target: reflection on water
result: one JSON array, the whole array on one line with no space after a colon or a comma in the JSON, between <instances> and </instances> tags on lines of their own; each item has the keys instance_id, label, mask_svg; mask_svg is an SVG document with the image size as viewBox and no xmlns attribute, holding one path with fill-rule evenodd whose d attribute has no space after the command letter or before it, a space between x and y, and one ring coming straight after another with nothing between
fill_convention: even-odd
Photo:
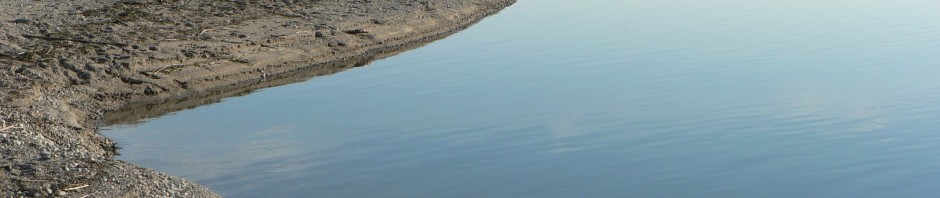
<instances>
[{"instance_id":1,"label":"reflection on water","mask_svg":"<svg viewBox=\"0 0 940 198\"><path fill-rule=\"evenodd\" d=\"M237 197L782 197L928 197L939 193L940 156L940 105L940 81L935 80L940 60L940 2L931 0L883 1L818 0L814 1L727 0L723 1L526 0L466 31L427 46L337 74L269 89L139 123L131 122L108 127L106 134L120 142L122 159L154 169L190 178L226 195Z\"/></svg>"}]
</instances>

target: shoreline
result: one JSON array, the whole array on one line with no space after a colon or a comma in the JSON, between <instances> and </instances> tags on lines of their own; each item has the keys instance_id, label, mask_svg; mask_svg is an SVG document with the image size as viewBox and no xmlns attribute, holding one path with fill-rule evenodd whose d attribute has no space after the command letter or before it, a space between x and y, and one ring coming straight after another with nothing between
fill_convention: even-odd
<instances>
[{"instance_id":1,"label":"shoreline","mask_svg":"<svg viewBox=\"0 0 940 198\"><path fill-rule=\"evenodd\" d=\"M214 192L193 182L114 159L117 149L114 142L98 133L98 121L114 119L139 120L106 113L146 106L162 101L193 101L182 105L160 108L156 113L176 111L263 88L296 82L314 76L334 73L364 64L373 59L393 55L402 50L412 49L462 30L514 3L516 0L367 1L321 2L213 2L99 1L43 2L23 3L0 0L0 7L8 8L0 16L0 117L4 125L0 127L0 172L0 196L137 197L218 197Z\"/></svg>"}]
</instances>

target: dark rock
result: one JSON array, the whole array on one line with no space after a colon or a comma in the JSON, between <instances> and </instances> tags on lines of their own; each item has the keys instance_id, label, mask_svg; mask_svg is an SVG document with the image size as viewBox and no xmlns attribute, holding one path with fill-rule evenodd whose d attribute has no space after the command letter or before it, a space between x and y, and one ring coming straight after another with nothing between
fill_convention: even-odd
<instances>
[{"instance_id":1,"label":"dark rock","mask_svg":"<svg viewBox=\"0 0 940 198\"><path fill-rule=\"evenodd\" d=\"M13 20L8 22L10 22L18 24L22 24L31 22L32 21L26 18L18 18L20 19L17 19Z\"/></svg>"},{"instance_id":2,"label":"dark rock","mask_svg":"<svg viewBox=\"0 0 940 198\"><path fill-rule=\"evenodd\" d=\"M51 153L48 151L44 150L40 152L39 156L39 160L47 160L51 159Z\"/></svg>"},{"instance_id":3,"label":"dark rock","mask_svg":"<svg viewBox=\"0 0 940 198\"><path fill-rule=\"evenodd\" d=\"M363 29L359 28L361 29L355 29L342 31L348 34L359 34L370 33L371 31L367 29Z\"/></svg>"},{"instance_id":4,"label":"dark rock","mask_svg":"<svg viewBox=\"0 0 940 198\"><path fill-rule=\"evenodd\" d=\"M152 89L152 88L148 86L144 91L144 94L149 95L153 95L157 93L157 92Z\"/></svg>"},{"instance_id":5,"label":"dark rock","mask_svg":"<svg viewBox=\"0 0 940 198\"><path fill-rule=\"evenodd\" d=\"M145 81L136 78L124 77L125 78L121 78L121 81L128 84L143 84L144 82Z\"/></svg>"}]
</instances>

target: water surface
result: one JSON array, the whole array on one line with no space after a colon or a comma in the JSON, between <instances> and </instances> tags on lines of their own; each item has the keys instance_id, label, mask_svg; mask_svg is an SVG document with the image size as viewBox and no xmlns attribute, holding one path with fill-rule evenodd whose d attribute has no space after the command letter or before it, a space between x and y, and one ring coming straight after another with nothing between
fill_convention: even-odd
<instances>
[{"instance_id":1,"label":"water surface","mask_svg":"<svg viewBox=\"0 0 940 198\"><path fill-rule=\"evenodd\" d=\"M940 0L792 0L651 1L631 0L522 0L517 4L461 33L420 48L361 67L299 83L260 90L255 93L137 123L108 126L103 132L120 143L120 159L199 182L226 196L237 197L930 197L940 194L940 79Z\"/></svg>"}]
</instances>

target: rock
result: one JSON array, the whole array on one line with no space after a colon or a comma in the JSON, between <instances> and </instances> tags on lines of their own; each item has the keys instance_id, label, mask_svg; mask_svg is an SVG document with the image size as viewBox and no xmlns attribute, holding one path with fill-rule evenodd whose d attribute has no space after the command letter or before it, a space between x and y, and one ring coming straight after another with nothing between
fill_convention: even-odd
<instances>
[{"instance_id":1,"label":"rock","mask_svg":"<svg viewBox=\"0 0 940 198\"><path fill-rule=\"evenodd\" d=\"M157 93L155 90L148 86L144 91L145 94L148 95L153 95Z\"/></svg>"},{"instance_id":2,"label":"rock","mask_svg":"<svg viewBox=\"0 0 940 198\"><path fill-rule=\"evenodd\" d=\"M40 160L47 160L51 159L51 153L49 151L45 150L44 150L40 152L39 157Z\"/></svg>"},{"instance_id":3,"label":"rock","mask_svg":"<svg viewBox=\"0 0 940 198\"><path fill-rule=\"evenodd\" d=\"M355 29L342 31L348 34L359 34L370 33L371 31L367 29L363 29L359 28L361 29Z\"/></svg>"},{"instance_id":4,"label":"rock","mask_svg":"<svg viewBox=\"0 0 940 198\"><path fill-rule=\"evenodd\" d=\"M31 22L32 21L26 18L18 18L20 19L17 19L13 20L8 22L10 22L18 24L22 24Z\"/></svg>"}]
</instances>

